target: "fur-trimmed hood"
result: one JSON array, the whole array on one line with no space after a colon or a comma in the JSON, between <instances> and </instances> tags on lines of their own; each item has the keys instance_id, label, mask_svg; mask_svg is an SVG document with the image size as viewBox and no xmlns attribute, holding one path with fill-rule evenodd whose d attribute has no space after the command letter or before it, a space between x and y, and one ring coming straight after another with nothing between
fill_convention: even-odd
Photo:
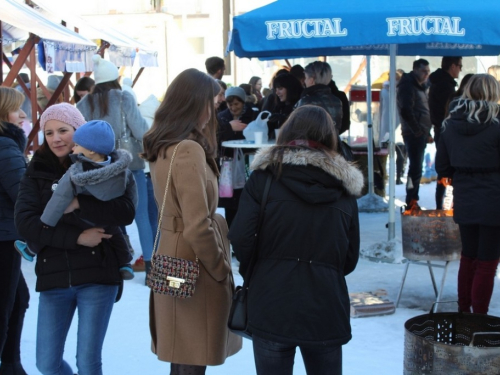
<instances>
[{"instance_id":1,"label":"fur-trimmed hood","mask_svg":"<svg viewBox=\"0 0 500 375\"><path fill-rule=\"evenodd\" d=\"M74 163L69 170L72 182L78 186L85 186L94 185L110 179L123 173L128 167L132 160L132 156L128 151L117 149L110 154L111 162L109 165L101 166L86 157L82 154L74 155L70 156ZM91 169L83 167L89 162L91 165ZM126 177L124 173L122 177Z\"/></svg>"},{"instance_id":2,"label":"fur-trimmed hood","mask_svg":"<svg viewBox=\"0 0 500 375\"><path fill-rule=\"evenodd\" d=\"M333 157L329 156L322 152L304 148L292 149L285 149L283 160L283 165L296 166L312 166L320 169L328 174L338 180L343 188L348 194L356 197L360 196L364 183L363 175L359 169L339 155ZM251 170L264 170L278 162L273 156L271 152L275 147L270 148L262 149L258 151L251 165Z\"/></svg>"}]
</instances>

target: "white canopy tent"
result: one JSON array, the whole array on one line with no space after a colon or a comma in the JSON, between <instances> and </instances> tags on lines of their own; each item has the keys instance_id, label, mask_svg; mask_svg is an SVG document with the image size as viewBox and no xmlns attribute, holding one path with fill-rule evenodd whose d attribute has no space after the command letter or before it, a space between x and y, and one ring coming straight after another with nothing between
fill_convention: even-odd
<instances>
[{"instance_id":1,"label":"white canopy tent","mask_svg":"<svg viewBox=\"0 0 500 375\"><path fill-rule=\"evenodd\" d=\"M153 47L144 44L107 25L105 28L100 25L94 24L87 20L75 15L66 2L56 4L48 0L36 0L34 1L38 6L37 10L48 17L55 20L63 21L68 25L78 28L78 32L82 35L93 40L101 39L109 44L108 52L110 61L117 66L133 66L136 57L140 58L138 62L141 68L148 67L158 67L157 52Z\"/></svg>"},{"instance_id":2,"label":"white canopy tent","mask_svg":"<svg viewBox=\"0 0 500 375\"><path fill-rule=\"evenodd\" d=\"M0 38L3 62L9 67L9 71L4 80L3 64L0 65L0 84L10 87L16 79L32 103L32 118L33 128L28 138L28 147L35 138L35 146L37 146L35 136L38 132L39 124L38 117L43 111L37 102L37 92L34 88L38 86L42 91L48 100L47 106L54 104L65 89L69 95L67 86L73 72L89 71L92 67L92 56L97 52L97 45L89 39L49 19L22 2L11 0L0 0ZM36 59L35 46L41 41L44 47L45 63L44 69L48 72L63 71L63 77L58 86L53 92L49 92L38 75L36 69ZM24 43L13 64L5 54L4 47L20 41ZM30 71L31 80L30 85L33 90L28 88L19 75L20 70L25 64Z\"/></svg>"},{"instance_id":3,"label":"white canopy tent","mask_svg":"<svg viewBox=\"0 0 500 375\"><path fill-rule=\"evenodd\" d=\"M70 72L81 71L85 71L92 66L92 57L97 49L97 45L89 39L72 31L57 23L53 22L49 19L25 4L12 0L2 0L0 3L0 19L2 22L2 45L9 44L19 41L27 41L30 34L36 35L41 40L49 51L52 62L45 68L49 71L65 71Z\"/></svg>"}]
</instances>

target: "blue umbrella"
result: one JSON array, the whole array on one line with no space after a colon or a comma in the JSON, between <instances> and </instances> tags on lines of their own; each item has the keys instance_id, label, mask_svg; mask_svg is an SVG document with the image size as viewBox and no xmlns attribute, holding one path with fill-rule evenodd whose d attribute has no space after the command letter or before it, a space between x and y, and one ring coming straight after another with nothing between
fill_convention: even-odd
<instances>
[{"instance_id":1,"label":"blue umbrella","mask_svg":"<svg viewBox=\"0 0 500 375\"><path fill-rule=\"evenodd\" d=\"M233 29L228 46L238 57L254 57L265 59L344 55L390 55L390 96L395 99L395 55L452 56L494 56L500 54L500 7L497 0L483 0L473 4L465 0L431 0L407 1L385 0L381 2L370 0L344 1L328 0L280 0L233 18ZM395 237L394 183L395 169L394 157L395 147L395 122L396 115L395 100L390 100L390 128L389 151L390 158L389 205L389 240ZM373 148L369 139L368 146L368 166L372 166Z\"/></svg>"},{"instance_id":2,"label":"blue umbrella","mask_svg":"<svg viewBox=\"0 0 500 375\"><path fill-rule=\"evenodd\" d=\"M234 18L230 48L240 57L303 57L325 55L389 55L389 45L398 44L398 55L417 55L432 56L455 55L465 56L488 55L498 55L500 51L500 8L497 0L483 0L472 5L470 1L460 0L449 1L421 0L417 2L409 2L390 0L379 2L368 0L349 1L317 0L306 2L302 0L280 0L265 6L254 10Z\"/></svg>"}]
</instances>

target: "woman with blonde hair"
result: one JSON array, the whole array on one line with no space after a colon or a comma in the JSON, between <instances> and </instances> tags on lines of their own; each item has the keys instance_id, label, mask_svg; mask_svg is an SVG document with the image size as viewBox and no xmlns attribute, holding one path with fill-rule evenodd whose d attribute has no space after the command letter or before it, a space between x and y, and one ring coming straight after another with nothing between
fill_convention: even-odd
<instances>
[{"instance_id":1,"label":"woman with blonde hair","mask_svg":"<svg viewBox=\"0 0 500 375\"><path fill-rule=\"evenodd\" d=\"M26 115L21 108L24 101L24 95L15 89L0 86L0 228L0 361L1 359L0 374L22 375L26 374L21 364L20 353L20 343L25 313L29 300L29 292L20 268L21 258L14 247L14 241L21 239L15 227L14 218L14 208L17 198L20 180L26 169L26 159L24 155L26 140L22 125Z\"/></svg>"},{"instance_id":2,"label":"woman with blonde hair","mask_svg":"<svg viewBox=\"0 0 500 375\"><path fill-rule=\"evenodd\" d=\"M500 65L493 65L488 68L488 74L492 75L497 81L500 81Z\"/></svg>"},{"instance_id":3,"label":"woman with blonde hair","mask_svg":"<svg viewBox=\"0 0 500 375\"><path fill-rule=\"evenodd\" d=\"M359 223L356 199L363 186L363 176L359 170L337 153L337 135L331 116L319 106L306 105L295 110L281 128L276 145L259 151L251 166L253 170L242 194L238 211L229 234L233 249L240 263L240 272L246 279L251 276L248 292L248 326L253 335L254 356L258 375L292 375L296 347L300 348L308 375L342 375L342 346L351 339L351 328L349 319L350 303L345 277L355 269L359 253ZM256 238L259 212L268 178L272 178L265 207L261 228ZM257 259L252 258L255 238L259 239Z\"/></svg>"},{"instance_id":4,"label":"woman with blonde hair","mask_svg":"<svg viewBox=\"0 0 500 375\"><path fill-rule=\"evenodd\" d=\"M493 76L486 74L476 74L471 77L461 96L450 103L450 113L444 123L436 155L436 170L440 176L452 179L454 198L454 220L459 226L462 245L462 252L458 277L458 302L460 311L487 314L493 288L494 280L500 255L500 202L498 198L500 194L500 127L499 114L500 84Z\"/></svg>"},{"instance_id":5,"label":"woman with blonde hair","mask_svg":"<svg viewBox=\"0 0 500 375\"><path fill-rule=\"evenodd\" d=\"M217 178L219 174L215 160L217 154L215 101L221 87L213 78L195 69L187 69L174 79L168 88L164 99L156 112L152 127L144 137L144 157L149 161L155 196L162 214L157 254L165 255L199 263L200 272L193 297L181 299L172 296L151 292L150 305L150 325L153 352L163 361L171 362L171 375L205 374L206 365L222 365L227 357L239 351L241 347L241 338L231 333L227 328L227 324L234 286L231 268L231 258L227 237L228 227L222 216L216 213L218 198ZM165 196L167 182L169 190Z\"/></svg>"}]
</instances>

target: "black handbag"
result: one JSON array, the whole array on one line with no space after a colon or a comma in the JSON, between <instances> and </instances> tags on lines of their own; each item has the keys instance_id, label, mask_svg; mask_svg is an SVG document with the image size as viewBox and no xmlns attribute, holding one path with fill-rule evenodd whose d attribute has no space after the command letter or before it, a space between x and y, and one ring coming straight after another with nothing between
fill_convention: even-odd
<instances>
[{"instance_id":1,"label":"black handbag","mask_svg":"<svg viewBox=\"0 0 500 375\"><path fill-rule=\"evenodd\" d=\"M345 142L341 140L340 136L338 136L338 153L347 161L354 161L354 155L350 146Z\"/></svg>"},{"instance_id":2,"label":"black handbag","mask_svg":"<svg viewBox=\"0 0 500 375\"><path fill-rule=\"evenodd\" d=\"M250 279L257 260L259 235L263 219L264 213L272 178L270 173L267 178L260 209L259 218L256 231L253 253L245 276L243 286L238 286L235 291L232 302L228 322L228 328L234 333L238 335L251 340L252 338L252 333L248 330L247 309L247 296Z\"/></svg>"}]
</instances>

